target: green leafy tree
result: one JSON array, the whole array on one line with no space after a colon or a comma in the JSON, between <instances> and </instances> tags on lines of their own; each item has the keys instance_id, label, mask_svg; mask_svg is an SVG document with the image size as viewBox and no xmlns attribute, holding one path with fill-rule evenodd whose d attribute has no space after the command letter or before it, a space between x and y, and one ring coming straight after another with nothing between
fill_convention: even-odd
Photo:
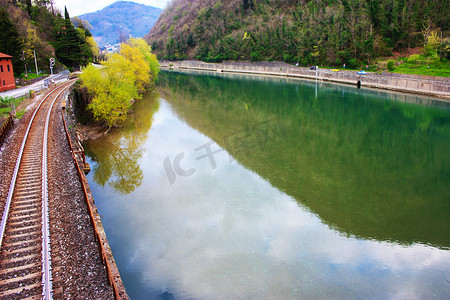
<instances>
[{"instance_id":1,"label":"green leafy tree","mask_svg":"<svg viewBox=\"0 0 450 300\"><path fill-rule=\"evenodd\" d=\"M13 57L13 66L14 72L19 72L19 70L22 65L20 61L22 45L17 29L11 21L8 12L4 8L0 8L0 52L4 53Z\"/></svg>"},{"instance_id":2,"label":"green leafy tree","mask_svg":"<svg viewBox=\"0 0 450 300\"><path fill-rule=\"evenodd\" d=\"M424 55L428 57L431 56L437 57L437 51L439 47L441 44L441 40L437 34L436 31L432 31L427 37L427 41L424 47Z\"/></svg>"},{"instance_id":3,"label":"green leafy tree","mask_svg":"<svg viewBox=\"0 0 450 300\"><path fill-rule=\"evenodd\" d=\"M70 20L70 18L66 5L65 8L65 20Z\"/></svg>"},{"instance_id":4,"label":"green leafy tree","mask_svg":"<svg viewBox=\"0 0 450 300\"><path fill-rule=\"evenodd\" d=\"M271 60L298 61L304 64L317 63L329 65L336 64L341 66L352 58L365 63L379 57L390 56L393 50L398 51L410 47L418 47L427 42L427 35L421 32L425 22L427 34L438 27L443 32L443 41L448 37L450 18L448 1L413 0L409 1L371 0L290 1L274 0L255 1L249 0L224 1L210 0L196 1L188 6L186 0L173 0L146 37L155 54L164 59L196 58L207 61L234 60ZM442 57L446 57L445 45L439 47L438 54ZM246 32L251 34L251 40L241 38ZM340 55L343 51L351 56L345 59Z\"/></svg>"},{"instance_id":5,"label":"green leafy tree","mask_svg":"<svg viewBox=\"0 0 450 300\"><path fill-rule=\"evenodd\" d=\"M92 59L92 53L89 46L84 39L84 31L75 29L74 25L72 23L69 15L67 9L65 9L65 18L58 21L55 27L55 39L54 46L56 55L58 60L69 68L75 68L81 65L86 65L87 62Z\"/></svg>"}]
</instances>

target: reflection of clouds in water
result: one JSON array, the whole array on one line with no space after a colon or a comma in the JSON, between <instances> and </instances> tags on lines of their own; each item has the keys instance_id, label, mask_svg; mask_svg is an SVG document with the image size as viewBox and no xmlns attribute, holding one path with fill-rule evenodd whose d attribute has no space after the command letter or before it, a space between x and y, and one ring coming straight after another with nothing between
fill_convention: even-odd
<instances>
[{"instance_id":1,"label":"reflection of clouds in water","mask_svg":"<svg viewBox=\"0 0 450 300\"><path fill-rule=\"evenodd\" d=\"M148 142L159 147L148 147L143 160L144 182L131 197L139 201L127 201L127 207L117 202L112 205L122 210L116 221L125 225L118 229L117 234L127 241L128 267L141 273L142 280L157 290L167 290L180 298L225 299L245 298L254 299L336 298L377 298L410 299L434 297L449 298L450 252L421 245L403 246L390 243L346 238L322 223L317 217L300 207L293 199L274 188L256 174L229 160L227 153L223 152L216 154L217 169L213 170L208 159L198 160L194 158L204 153L195 153L195 149L208 141L206 137L176 119L165 101L161 101L160 109L154 118L152 132ZM196 173L189 177L178 177L173 185L169 185L163 166L164 157L173 157L181 152L187 153L183 163L186 168L196 168ZM164 139L171 138L170 146L165 147ZM124 224L133 225L132 230Z\"/></svg>"},{"instance_id":2,"label":"reflection of clouds in water","mask_svg":"<svg viewBox=\"0 0 450 300\"><path fill-rule=\"evenodd\" d=\"M161 99L159 111L154 116L151 135L151 139L147 140L148 145L144 148L149 149L144 158L150 159L153 164L156 160L161 162L158 166L162 166L163 161L166 156L175 156L179 153L184 152L188 155L193 155L194 149L203 144L207 141L207 138L188 126L180 120L174 117L168 103ZM194 132L195 139L192 137ZM170 139L170 143L166 140ZM158 146L151 147L151 146L156 145Z\"/></svg>"},{"instance_id":3,"label":"reflection of clouds in water","mask_svg":"<svg viewBox=\"0 0 450 300\"><path fill-rule=\"evenodd\" d=\"M140 218L142 228L152 229L141 233L145 236L138 239L154 241L156 245L147 245L135 255L143 257L148 250L151 254L141 261L143 274L151 282L160 284L160 288L166 287L175 292L186 291L189 295L199 298L217 299L220 294L224 299L235 298L290 298L294 296L336 298L340 297L351 298L354 289L354 296L373 296L379 293L380 297L407 295L409 299L428 295L434 290L424 283L443 281L442 274L449 275L448 268L449 256L447 252L418 245L410 247L345 238L330 230L313 216L297 207L294 201L265 187L260 189L259 202L247 203L245 196L234 200L218 197L205 197L189 203L186 199L194 199L195 192L191 194L186 184L174 191L180 198L158 204L150 215L143 214ZM447 264L447 271L435 274L426 270L436 270ZM264 200L272 198L278 200L271 204ZM252 210L257 215L248 216ZM236 205L240 201L244 201L244 205ZM130 212L131 216L139 212Z\"/></svg>"}]
</instances>

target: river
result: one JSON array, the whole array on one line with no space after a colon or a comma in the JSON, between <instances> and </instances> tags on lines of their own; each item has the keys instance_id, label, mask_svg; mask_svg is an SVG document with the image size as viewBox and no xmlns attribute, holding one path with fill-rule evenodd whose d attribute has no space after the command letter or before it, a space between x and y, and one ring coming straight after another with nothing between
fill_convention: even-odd
<instances>
[{"instance_id":1,"label":"river","mask_svg":"<svg viewBox=\"0 0 450 300\"><path fill-rule=\"evenodd\" d=\"M134 112L123 125L102 138L84 143L92 170L88 178L109 241L127 291L133 299L450 299L450 105L426 97L398 94L320 82L265 77L194 72L181 73L161 72L156 90L134 105Z\"/></svg>"}]
</instances>

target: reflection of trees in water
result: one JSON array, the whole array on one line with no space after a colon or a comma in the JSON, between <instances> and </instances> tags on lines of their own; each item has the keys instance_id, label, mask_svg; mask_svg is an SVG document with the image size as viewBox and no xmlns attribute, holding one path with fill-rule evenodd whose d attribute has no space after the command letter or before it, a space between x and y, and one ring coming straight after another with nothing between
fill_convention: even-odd
<instances>
[{"instance_id":1,"label":"reflection of trees in water","mask_svg":"<svg viewBox=\"0 0 450 300\"><path fill-rule=\"evenodd\" d=\"M134 105L133 109L134 113L129 115L127 120L121 128L117 128L111 131L105 136L96 140L89 141L85 143L86 152L96 163L93 167L93 177L96 183L103 186L107 183L120 193L127 194L132 192L141 185L143 178L143 172L140 167L139 162L144 151L142 147L148 138L148 133L152 125L153 115L159 109L158 92L152 92Z\"/></svg>"},{"instance_id":2,"label":"reflection of trees in water","mask_svg":"<svg viewBox=\"0 0 450 300\"><path fill-rule=\"evenodd\" d=\"M90 146L90 150L95 152L93 159L98 162L93 171L94 181L103 186L107 183L111 185L118 192L125 194L132 192L142 183L143 175L142 171L139 166L138 161L142 155L142 151L129 148L125 148L119 147L112 143L106 142L102 142L102 144L96 147L93 142Z\"/></svg>"},{"instance_id":3,"label":"reflection of trees in water","mask_svg":"<svg viewBox=\"0 0 450 300\"><path fill-rule=\"evenodd\" d=\"M315 213L330 226L350 235L409 243L417 241L445 247L450 246L449 217L449 181L450 114L448 110L397 102L348 87L325 85L318 90L319 98L314 98L314 87L298 83L292 84L275 82L271 84L254 80L238 80L162 72L158 86L161 93L187 122L211 138L228 151L239 163L256 172L274 186L292 196Z\"/></svg>"}]
</instances>

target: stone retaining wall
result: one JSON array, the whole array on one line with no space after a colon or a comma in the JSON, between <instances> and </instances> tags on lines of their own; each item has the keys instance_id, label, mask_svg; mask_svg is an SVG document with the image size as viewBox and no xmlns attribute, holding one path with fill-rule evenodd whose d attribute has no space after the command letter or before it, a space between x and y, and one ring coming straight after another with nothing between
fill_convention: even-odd
<instances>
[{"instance_id":1,"label":"stone retaining wall","mask_svg":"<svg viewBox=\"0 0 450 300\"><path fill-rule=\"evenodd\" d=\"M353 71L342 71L334 72L328 69L319 69L317 71L317 79L327 81L356 85L359 80L362 87L378 88L397 91L434 96L446 99L450 99L450 80L446 77L438 77L391 73L373 73L369 72L365 75L360 75ZM256 63L244 62L206 63L198 61L188 61L172 62L162 61L160 63L162 67L168 67L176 69L190 69L207 70L219 72L250 73L264 75L295 77L310 79L316 79L316 70L302 67L297 67L281 62L254 62Z\"/></svg>"},{"instance_id":2,"label":"stone retaining wall","mask_svg":"<svg viewBox=\"0 0 450 300\"><path fill-rule=\"evenodd\" d=\"M82 188L84 197L86 203L92 226L94 230L94 235L96 239L100 257L104 265L108 281L113 290L114 300L129 300L124 284L122 280L111 249L99 214L87 179L83 171L85 167L84 160L84 149L82 149L81 143L77 141L78 146L72 142L71 135L68 130L65 119L64 111L61 110L65 133L67 138L68 144L71 150L72 156Z\"/></svg>"}]
</instances>

